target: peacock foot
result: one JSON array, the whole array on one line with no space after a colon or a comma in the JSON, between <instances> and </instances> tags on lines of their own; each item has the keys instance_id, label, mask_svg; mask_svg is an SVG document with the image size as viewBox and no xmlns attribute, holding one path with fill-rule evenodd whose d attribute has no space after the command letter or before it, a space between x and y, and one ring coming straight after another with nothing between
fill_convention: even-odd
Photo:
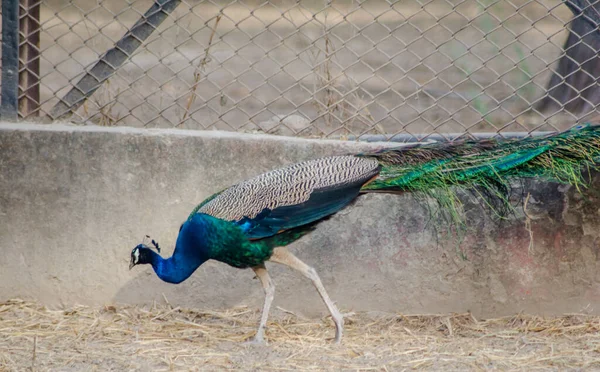
<instances>
[{"instance_id":1,"label":"peacock foot","mask_svg":"<svg viewBox=\"0 0 600 372\"><path fill-rule=\"evenodd\" d=\"M252 346L266 346L267 344L266 339L265 341L264 337L260 336L257 335L249 339L243 343L243 345Z\"/></svg>"}]
</instances>

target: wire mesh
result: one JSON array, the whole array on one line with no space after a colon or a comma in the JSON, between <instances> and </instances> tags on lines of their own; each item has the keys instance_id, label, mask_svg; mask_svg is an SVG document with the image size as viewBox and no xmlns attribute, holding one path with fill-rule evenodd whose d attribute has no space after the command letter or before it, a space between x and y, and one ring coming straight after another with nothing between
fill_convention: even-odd
<instances>
[{"instance_id":1,"label":"wire mesh","mask_svg":"<svg viewBox=\"0 0 600 372\"><path fill-rule=\"evenodd\" d=\"M578 36L576 44L584 43L590 51L584 61L575 48L570 55L564 46L574 14L560 0L477 0L329 1L325 0L231 1L183 1L112 76L74 112L71 121L107 125L260 132L311 137L356 138L377 135L388 138L401 132L421 137L431 134L562 130L596 116L595 91L599 90L594 66L599 65L594 46L597 30ZM40 11L40 107L33 115L46 116L73 86L136 23L154 1L90 0L43 0ZM561 59L571 61L568 77L559 67ZM567 88L572 95L558 99L552 95ZM585 84L568 80L584 73Z\"/></svg>"}]
</instances>

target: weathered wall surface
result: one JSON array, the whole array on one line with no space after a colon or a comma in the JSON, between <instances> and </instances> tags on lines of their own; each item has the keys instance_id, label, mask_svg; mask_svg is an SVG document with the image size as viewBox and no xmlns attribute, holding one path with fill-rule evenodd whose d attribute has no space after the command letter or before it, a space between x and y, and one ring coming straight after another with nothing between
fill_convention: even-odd
<instances>
[{"instance_id":1,"label":"weathered wall surface","mask_svg":"<svg viewBox=\"0 0 600 372\"><path fill-rule=\"evenodd\" d=\"M0 300L15 297L36 299L50 305L64 304L147 303L167 297L172 304L205 308L220 308L243 304L258 306L263 300L262 289L250 270L239 270L210 261L185 282L175 286L161 282L148 266L128 271L129 252L147 233L160 242L169 256L180 224L194 206L212 193L241 180L287 163L333 154L362 151L374 145L226 133L67 126L57 125L0 124ZM422 206L409 195L368 195L360 198L354 205L321 224L317 231L295 244L291 249L319 272L333 299L345 310L369 310L414 313L460 312L469 310L478 316L493 316L525 311L543 314L588 311L600 314L600 229L599 179L582 197L571 188L548 183L529 183L524 189L531 194L528 207L532 228L527 229L522 211L499 225L492 223L477 205L468 204L469 233L460 247L441 232L436 233ZM277 286L275 304L310 316L326 312L311 284L290 269L270 265Z\"/></svg>"}]
</instances>

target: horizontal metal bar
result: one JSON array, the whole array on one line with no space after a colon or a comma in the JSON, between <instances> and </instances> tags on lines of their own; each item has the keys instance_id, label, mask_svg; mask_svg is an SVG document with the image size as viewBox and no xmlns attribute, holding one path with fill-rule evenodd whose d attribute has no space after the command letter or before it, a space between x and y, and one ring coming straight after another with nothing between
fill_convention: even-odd
<instances>
[{"instance_id":1,"label":"horizontal metal bar","mask_svg":"<svg viewBox=\"0 0 600 372\"><path fill-rule=\"evenodd\" d=\"M409 142L432 141L438 141L442 142L454 140L463 137L465 138L472 137L479 139L483 139L496 137L509 138L524 138L532 136L543 136L557 132L545 131L536 131L534 132L503 132L499 133L495 132L469 133L449 133L442 135L436 133L411 135L406 133L391 135L373 135L367 134L359 136L352 136L338 137L338 139L345 139L353 141L374 142Z\"/></svg>"}]
</instances>

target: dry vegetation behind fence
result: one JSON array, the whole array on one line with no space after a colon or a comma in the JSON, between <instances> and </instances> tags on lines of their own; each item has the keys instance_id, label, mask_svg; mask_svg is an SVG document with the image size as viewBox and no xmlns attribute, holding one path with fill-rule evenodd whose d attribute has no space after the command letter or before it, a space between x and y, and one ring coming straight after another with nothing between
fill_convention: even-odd
<instances>
[{"instance_id":1,"label":"dry vegetation behind fence","mask_svg":"<svg viewBox=\"0 0 600 372\"><path fill-rule=\"evenodd\" d=\"M547 93L546 86L561 54L567 26L573 15L559 0L498 0L316 1L187 1L182 3L118 72L104 84L77 112L75 119L105 125L117 125L266 132L293 135L328 137L371 134L521 131L566 129L579 119L596 115L594 110L577 115L561 109L544 113L535 107ZM41 115L48 113L90 66L125 33L152 4L151 0L132 1L44 0L41 9Z\"/></svg>"},{"instance_id":2,"label":"dry vegetation behind fence","mask_svg":"<svg viewBox=\"0 0 600 372\"><path fill-rule=\"evenodd\" d=\"M254 333L259 310L242 307L219 312L184 309L163 304L150 307L110 306L100 308L76 307L59 310L50 310L35 303L13 300L0 305L0 370L18 371L147 370L159 371L208 370L368 370L381 371L404 370L571 370L600 368L600 317L578 314L547 318L522 314L498 319L477 319L470 314L416 315L358 313L346 319L347 332L342 346L329 343L334 331L330 319L302 319L283 309L276 310L268 329L269 346L249 346L241 343Z\"/></svg>"}]
</instances>

